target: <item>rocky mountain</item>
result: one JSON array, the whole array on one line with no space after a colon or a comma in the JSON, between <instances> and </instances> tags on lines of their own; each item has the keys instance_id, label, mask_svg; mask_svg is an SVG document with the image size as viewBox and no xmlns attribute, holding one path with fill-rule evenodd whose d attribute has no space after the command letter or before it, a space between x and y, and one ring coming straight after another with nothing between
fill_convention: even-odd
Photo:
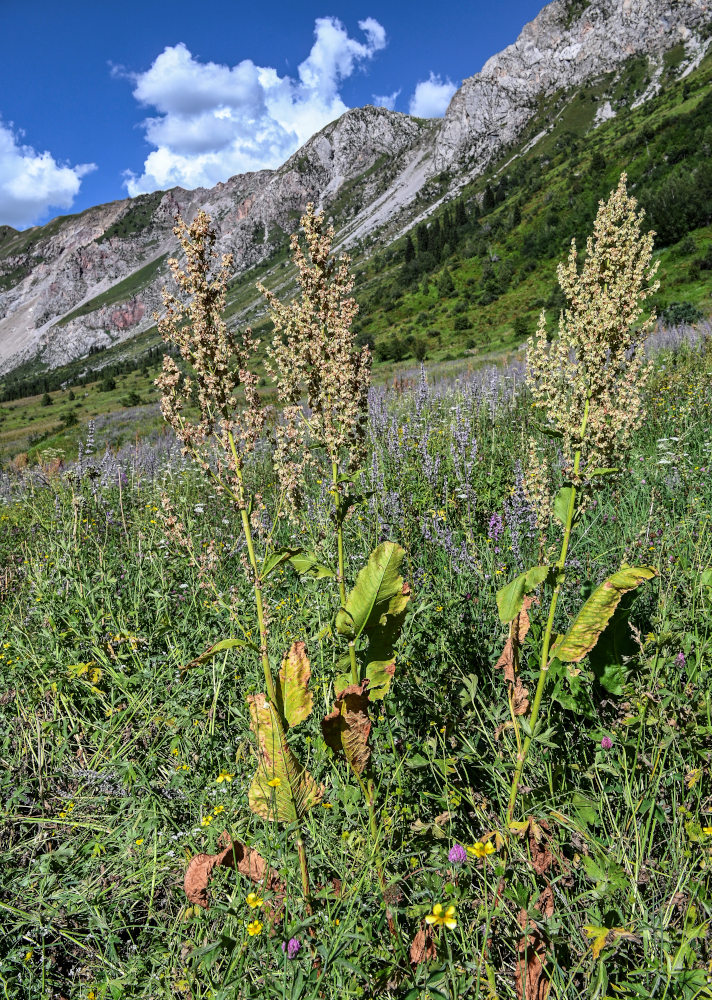
<instances>
[{"instance_id":1,"label":"rocky mountain","mask_svg":"<svg viewBox=\"0 0 712 1000\"><path fill-rule=\"evenodd\" d=\"M372 106L349 111L315 135L279 169L238 175L213 188L188 191L178 188L104 205L22 232L0 227L0 372L6 372L32 357L50 368L133 336L151 327L166 278L166 260L177 248L171 227L177 213L189 218L201 207L210 213L219 230L220 250L234 252L238 274L282 250L308 200L318 203L333 217L342 245L363 249L374 242L385 244L422 219L509 150L513 157L541 139L552 122L547 119L547 101L597 80L604 82L594 124L614 115L620 102L642 103L656 93L672 52L680 75L691 71L705 55L712 33L712 0L554 0L523 30L515 43L489 60L478 74L462 82L443 119L423 120ZM638 91L621 96L616 87L622 73L636 60L644 62ZM560 113L561 99L550 114Z\"/></svg>"}]
</instances>

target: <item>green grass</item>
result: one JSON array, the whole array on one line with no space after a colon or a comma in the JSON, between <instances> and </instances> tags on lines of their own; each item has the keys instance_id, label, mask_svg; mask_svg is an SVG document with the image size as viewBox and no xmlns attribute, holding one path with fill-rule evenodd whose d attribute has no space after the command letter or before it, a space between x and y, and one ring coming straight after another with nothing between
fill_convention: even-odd
<instances>
[{"instance_id":1,"label":"green grass","mask_svg":"<svg viewBox=\"0 0 712 1000\"><path fill-rule=\"evenodd\" d=\"M130 473L121 489L48 472L48 483L12 493L0 507L0 738L2 802L0 980L8 997L17 998L305 998L513 998L522 912L540 925L553 997L657 997L684 1000L707 996L712 945L712 807L712 588L712 438L712 356L684 351L660 357L646 397L646 417L623 478L604 489L577 529L557 630L561 631L590 589L623 561L654 564L661 577L639 593L629 613L641 639L620 630L618 694L599 688L591 662L580 663L585 699L574 712L564 680L545 697L543 739L532 747L517 812L535 817L544 838L510 836L504 829L508 784L517 756L501 674L494 667L506 637L496 613L495 590L519 570L511 520L494 541L489 518L505 511L532 426L527 396L491 411L452 388L417 412L412 394L390 391L385 402L400 432L375 432L364 485L376 491L372 508L356 508L346 530L349 584L366 553L384 535L402 542L413 592L392 693L372 729L382 841L391 904L407 946L435 902L456 905L458 927L437 932L438 955L408 974L388 927L373 872L372 846L353 782L329 761L320 739L319 718L331 708L332 645L325 627L338 607L338 593L330 582L298 580L288 568L274 574L266 590L275 651L303 638L312 662L315 711L293 738L317 779L326 781L326 807L310 812L306 839L316 893L316 915L310 922L300 901L292 834L252 816L245 795L254 767L244 698L261 684L256 656L236 649L181 673L177 668L233 629L216 599L231 592L245 628L254 630L250 589L243 574L236 517L190 467L151 477ZM216 850L221 831L257 847L288 882L286 912L273 934L247 935L249 882L229 869L216 870L207 911L190 909L181 884L188 857ZM161 526L162 491L169 494L198 551L215 542L214 591L204 589L186 552L166 542ZM331 563L326 490L319 470L309 481L312 511L300 527ZM469 481L477 500L473 509L456 488L454 432L466 420L479 447ZM453 843L472 845L494 830L504 836L493 856L454 867L446 856ZM531 691L544 610L534 606L521 674ZM269 507L274 493L269 464L261 459L248 469ZM423 519L452 531L455 547L422 534ZM297 959L286 960L279 945L293 935L303 943ZM537 558L536 544L525 541L521 559ZM422 441L439 472L426 471ZM550 884L554 911L542 900Z\"/></svg>"},{"instance_id":2,"label":"green grass","mask_svg":"<svg viewBox=\"0 0 712 1000\"><path fill-rule=\"evenodd\" d=\"M84 303L76 309L64 316L57 325L64 326L72 320L102 308L124 302L137 294L151 283L163 266L168 258L168 254L164 254L133 272L124 279L118 282L106 291Z\"/></svg>"}]
</instances>

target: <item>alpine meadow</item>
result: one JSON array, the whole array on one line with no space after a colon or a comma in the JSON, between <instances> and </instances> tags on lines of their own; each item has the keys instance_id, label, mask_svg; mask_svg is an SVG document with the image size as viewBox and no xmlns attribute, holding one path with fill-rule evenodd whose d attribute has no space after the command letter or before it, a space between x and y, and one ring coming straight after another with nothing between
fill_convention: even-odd
<instances>
[{"instance_id":1,"label":"alpine meadow","mask_svg":"<svg viewBox=\"0 0 712 1000\"><path fill-rule=\"evenodd\" d=\"M0 226L0 986L7 1000L357 1000L619 1000L712 998L712 6L706 1L556 0L455 93L441 119L369 107L345 112L278 168L235 176L214 187L153 192L21 230Z\"/></svg>"}]
</instances>

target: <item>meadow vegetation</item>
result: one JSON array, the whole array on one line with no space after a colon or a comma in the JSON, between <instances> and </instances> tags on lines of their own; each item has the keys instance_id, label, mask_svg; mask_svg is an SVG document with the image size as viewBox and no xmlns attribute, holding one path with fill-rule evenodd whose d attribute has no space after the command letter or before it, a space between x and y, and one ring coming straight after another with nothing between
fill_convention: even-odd
<instances>
[{"instance_id":1,"label":"meadow vegetation","mask_svg":"<svg viewBox=\"0 0 712 1000\"><path fill-rule=\"evenodd\" d=\"M229 260L216 261L208 218L177 227L186 259L171 265L178 289L168 294L160 329L171 346L158 381L170 433L155 432L102 453L102 430L93 425L73 463L47 448L34 465L0 472L0 738L2 799L0 980L6 997L356 998L695 998L709 995L712 981L712 476L712 332L707 323L652 332L645 310L657 294L650 239L623 182L599 210L591 243L558 270L565 309L554 337L543 319L526 360L435 379L424 367L393 385L370 385L370 353L356 341L348 262L330 254L333 233L311 210L292 246L300 294L286 306L266 290L275 341L257 360L252 336L232 333L223 321ZM265 408L261 378L275 384L274 407Z\"/></svg>"}]
</instances>

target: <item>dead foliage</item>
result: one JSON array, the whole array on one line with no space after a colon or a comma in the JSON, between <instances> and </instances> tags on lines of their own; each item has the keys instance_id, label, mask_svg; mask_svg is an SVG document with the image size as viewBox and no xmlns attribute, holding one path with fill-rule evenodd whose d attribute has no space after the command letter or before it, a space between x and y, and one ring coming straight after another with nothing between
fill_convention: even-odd
<instances>
[{"instance_id":1,"label":"dead foliage","mask_svg":"<svg viewBox=\"0 0 712 1000\"><path fill-rule=\"evenodd\" d=\"M207 909L209 905L208 887L213 870L220 866L234 868L254 882L262 885L263 889L267 889L279 894L283 892L284 886L275 871L267 868L267 864L257 851L240 843L232 843L228 834L224 832L219 840L227 845L216 854L210 855L202 853L196 856L190 861L184 877L184 889L189 902Z\"/></svg>"},{"instance_id":2,"label":"dead foliage","mask_svg":"<svg viewBox=\"0 0 712 1000\"><path fill-rule=\"evenodd\" d=\"M424 923L418 930L410 947L410 961L413 966L417 966L425 962L433 960L437 957L437 950L434 939L432 927Z\"/></svg>"}]
</instances>

